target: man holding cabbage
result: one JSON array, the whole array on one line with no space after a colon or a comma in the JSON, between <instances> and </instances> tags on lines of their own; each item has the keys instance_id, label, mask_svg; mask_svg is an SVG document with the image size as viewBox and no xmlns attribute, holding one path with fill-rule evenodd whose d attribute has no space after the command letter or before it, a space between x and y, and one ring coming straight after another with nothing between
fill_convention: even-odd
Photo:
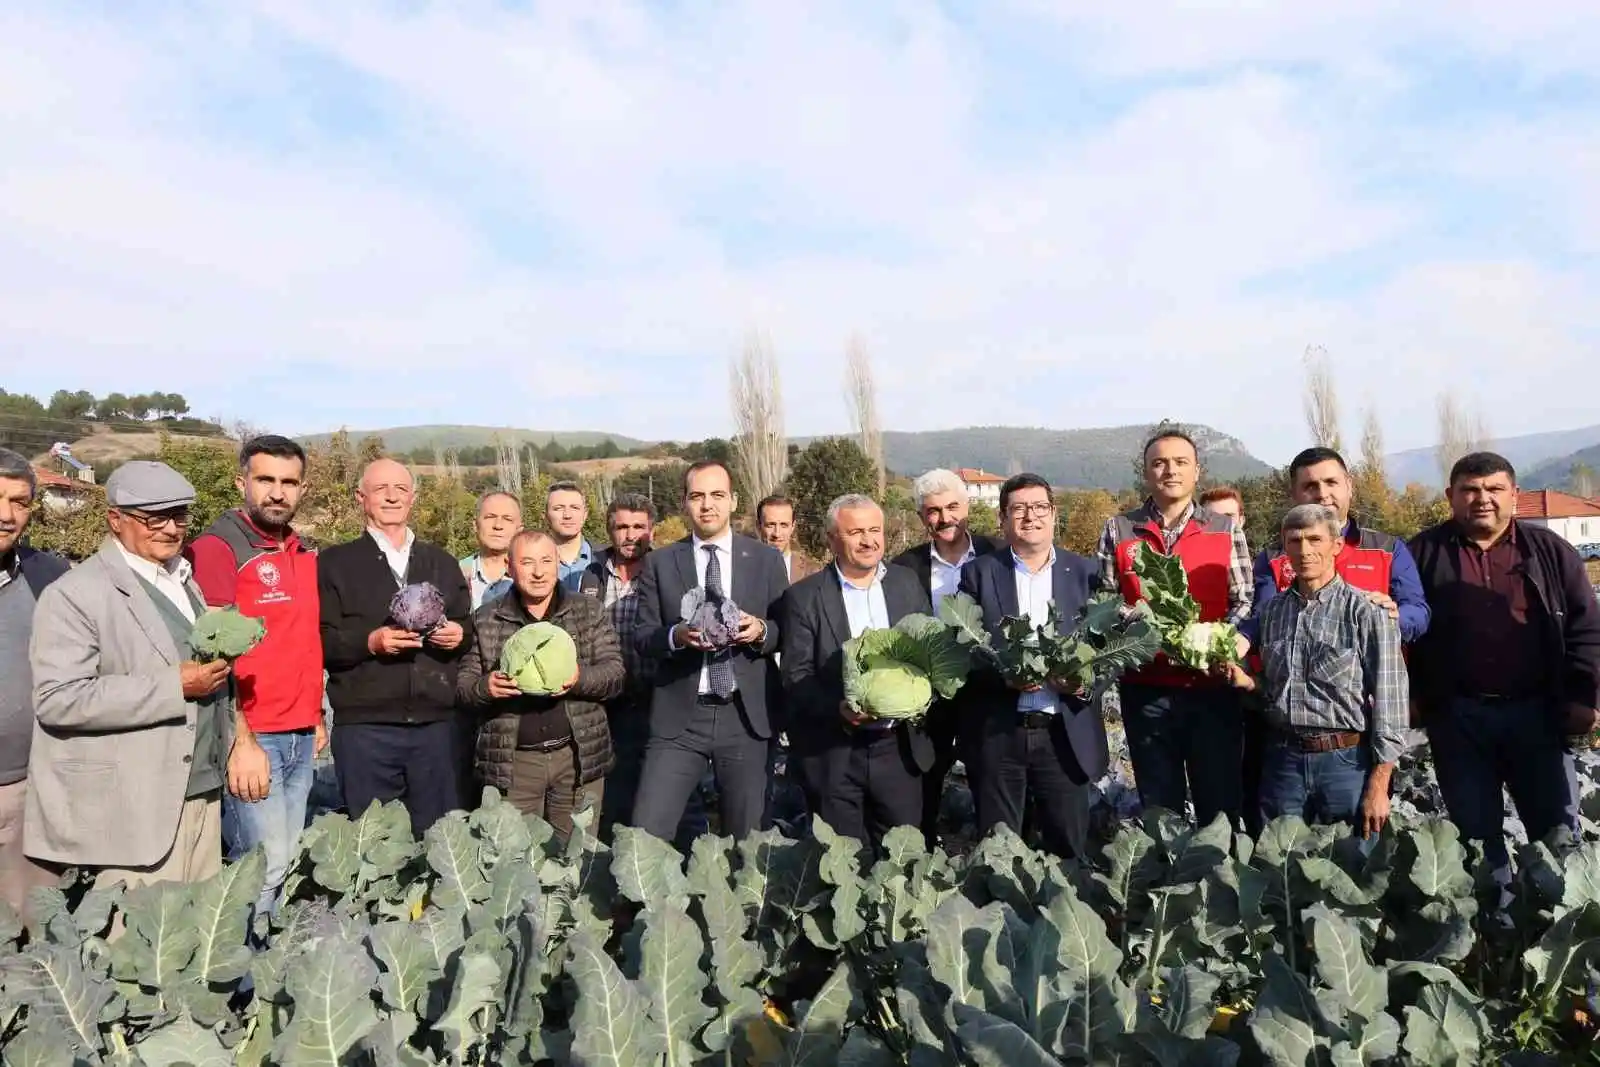
<instances>
[{"instance_id":1,"label":"man holding cabbage","mask_svg":"<svg viewBox=\"0 0 1600 1067\"><path fill-rule=\"evenodd\" d=\"M616 762L604 704L622 693L626 672L618 640L599 598L568 590L562 582L558 546L548 533L524 530L513 538L508 559L513 590L474 613L473 638L458 675L458 696L462 704L487 716L477 733L475 767L481 782L500 791L520 811L547 820L563 840L570 836L574 812L588 808L598 817L606 775ZM593 584L593 574L581 578Z\"/></svg>"},{"instance_id":2,"label":"man holding cabbage","mask_svg":"<svg viewBox=\"0 0 1600 1067\"><path fill-rule=\"evenodd\" d=\"M827 511L826 532L834 563L791 587L785 599L781 670L788 699L790 753L799 763L810 809L838 833L876 846L891 827L921 824L923 802L921 777L934 763L933 745L921 724L908 717L925 713L933 695L926 673L895 657L889 643L912 639L892 626L910 616L931 612L929 593L912 571L883 563L884 520L881 508L868 497L852 494L834 500ZM856 651L869 670L848 672L845 660ZM847 672L854 683L847 689Z\"/></svg>"}]
</instances>

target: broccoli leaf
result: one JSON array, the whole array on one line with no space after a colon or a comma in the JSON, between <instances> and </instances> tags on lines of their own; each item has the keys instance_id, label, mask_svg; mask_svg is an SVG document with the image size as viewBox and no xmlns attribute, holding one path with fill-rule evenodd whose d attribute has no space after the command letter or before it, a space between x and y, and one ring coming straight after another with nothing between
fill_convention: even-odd
<instances>
[{"instance_id":1,"label":"broccoli leaf","mask_svg":"<svg viewBox=\"0 0 1600 1067\"><path fill-rule=\"evenodd\" d=\"M235 606L204 612L196 621L191 631L190 641L195 661L206 662L217 659L235 660L259 645L266 635L266 627L261 619L242 615Z\"/></svg>"}]
</instances>

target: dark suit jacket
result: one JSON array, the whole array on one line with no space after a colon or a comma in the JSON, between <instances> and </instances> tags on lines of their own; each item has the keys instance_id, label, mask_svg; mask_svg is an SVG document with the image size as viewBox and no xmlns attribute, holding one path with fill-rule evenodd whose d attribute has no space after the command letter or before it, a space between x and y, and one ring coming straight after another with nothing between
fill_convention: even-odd
<instances>
[{"instance_id":1,"label":"dark suit jacket","mask_svg":"<svg viewBox=\"0 0 1600 1067\"><path fill-rule=\"evenodd\" d=\"M669 649L668 632L682 620L680 606L684 594L698 585L692 537L648 553L638 584L639 609L633 641L641 656L656 663L650 702L651 734L666 738L679 737L694 714L705 653L692 649ZM762 644L737 646L733 654L737 696L750 731L757 737L770 738L774 733L769 707L776 711L779 683L773 658L781 639L780 602L789 584L782 558L776 550L748 536L732 535L732 576L728 595L743 612L766 620L767 628Z\"/></svg>"},{"instance_id":2,"label":"dark suit jacket","mask_svg":"<svg viewBox=\"0 0 1600 1067\"><path fill-rule=\"evenodd\" d=\"M832 565L792 587L785 599L782 675L790 714L788 734L792 754L802 762L805 781L824 797L832 795L831 783L847 771L852 732L838 710L844 698L842 646L852 636L836 569ZM890 624L909 614L930 612L929 592L907 569L888 566L881 581ZM921 725L904 724L896 729L909 773L927 772L935 763L934 745Z\"/></svg>"},{"instance_id":3,"label":"dark suit jacket","mask_svg":"<svg viewBox=\"0 0 1600 1067\"><path fill-rule=\"evenodd\" d=\"M931 595L931 571L932 565L928 541L900 553L888 561L891 565L907 568L917 575L925 593ZM973 533L971 537L976 556L981 557L1003 550L1006 546L1000 540L984 535Z\"/></svg>"},{"instance_id":4,"label":"dark suit jacket","mask_svg":"<svg viewBox=\"0 0 1600 1067\"><path fill-rule=\"evenodd\" d=\"M995 636L1003 617L1021 615L1011 552L995 552L972 560L963 567L960 589L981 605L985 627ZM1052 733L1058 741L1068 744L1080 767L1094 780L1103 774L1108 761L1106 735L1097 708L1090 708L1068 698L1065 709ZM1057 547L1053 571L1053 603L1059 628L1076 625L1099 581L1097 562ZM974 671L965 688L973 692L970 705L978 715L990 716L1015 712L1017 692L1007 686L996 671L984 669Z\"/></svg>"}]
</instances>

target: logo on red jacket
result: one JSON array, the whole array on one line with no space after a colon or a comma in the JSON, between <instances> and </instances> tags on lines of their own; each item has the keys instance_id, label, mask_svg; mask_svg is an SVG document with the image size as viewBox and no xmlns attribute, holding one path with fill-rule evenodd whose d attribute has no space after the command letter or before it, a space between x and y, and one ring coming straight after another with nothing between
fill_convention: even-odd
<instances>
[{"instance_id":1,"label":"logo on red jacket","mask_svg":"<svg viewBox=\"0 0 1600 1067\"><path fill-rule=\"evenodd\" d=\"M263 585L269 588L275 587L280 580L281 576L277 566L269 559L265 559L259 562L256 569L258 578Z\"/></svg>"}]
</instances>

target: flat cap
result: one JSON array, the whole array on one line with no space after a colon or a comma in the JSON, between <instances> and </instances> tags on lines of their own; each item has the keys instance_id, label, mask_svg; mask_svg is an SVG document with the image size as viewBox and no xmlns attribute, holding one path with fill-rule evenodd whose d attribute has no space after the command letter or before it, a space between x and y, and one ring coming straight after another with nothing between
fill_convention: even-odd
<instances>
[{"instance_id":1,"label":"flat cap","mask_svg":"<svg viewBox=\"0 0 1600 1067\"><path fill-rule=\"evenodd\" d=\"M196 494L194 487L177 471L165 463L154 461L129 461L118 467L107 480L105 487L108 504L115 508L134 508L151 511L158 511L188 506L194 502Z\"/></svg>"}]
</instances>

